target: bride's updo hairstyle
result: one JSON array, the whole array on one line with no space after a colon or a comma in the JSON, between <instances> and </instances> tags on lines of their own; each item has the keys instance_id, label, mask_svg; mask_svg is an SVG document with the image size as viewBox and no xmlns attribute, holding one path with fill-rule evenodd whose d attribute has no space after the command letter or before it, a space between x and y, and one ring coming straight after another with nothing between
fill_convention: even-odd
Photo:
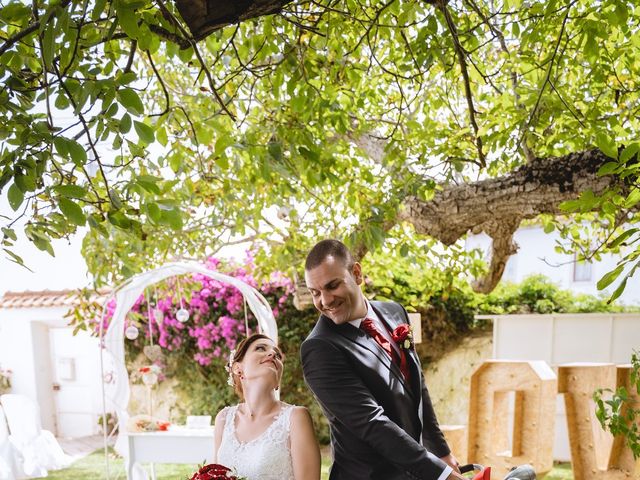
<instances>
[{"instance_id":1,"label":"bride's updo hairstyle","mask_svg":"<svg viewBox=\"0 0 640 480\"><path fill-rule=\"evenodd\" d=\"M266 335L258 333L255 333L244 339L237 345L236 349L231 351L227 368L229 375L228 382L230 386L233 386L236 393L242 400L243 398L242 384L240 380L240 376L233 371L233 365L238 362L241 362L252 344L259 340L264 339L272 341L272 339ZM284 354L282 354L282 360L284 363Z\"/></svg>"}]
</instances>

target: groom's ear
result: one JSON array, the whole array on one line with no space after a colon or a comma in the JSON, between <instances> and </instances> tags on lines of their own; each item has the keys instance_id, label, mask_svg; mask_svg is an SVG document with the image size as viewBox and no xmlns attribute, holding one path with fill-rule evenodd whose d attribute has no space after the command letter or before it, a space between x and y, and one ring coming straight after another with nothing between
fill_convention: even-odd
<instances>
[{"instance_id":1,"label":"groom's ear","mask_svg":"<svg viewBox=\"0 0 640 480\"><path fill-rule=\"evenodd\" d=\"M354 277L356 284L360 285L361 284L363 280L362 271L361 265L357 262L355 262L352 268L352 273Z\"/></svg>"}]
</instances>

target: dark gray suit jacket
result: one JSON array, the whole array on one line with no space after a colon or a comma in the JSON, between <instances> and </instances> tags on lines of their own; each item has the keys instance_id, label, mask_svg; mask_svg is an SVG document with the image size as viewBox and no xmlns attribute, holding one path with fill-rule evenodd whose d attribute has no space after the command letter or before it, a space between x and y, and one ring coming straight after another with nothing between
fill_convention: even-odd
<instances>
[{"instance_id":1,"label":"dark gray suit jacket","mask_svg":"<svg viewBox=\"0 0 640 480\"><path fill-rule=\"evenodd\" d=\"M406 381L398 367L377 343L351 324L336 325L327 317L322 315L301 347L301 353L305 380L317 398L330 424L334 461L330 476L330 480L393 480L408 479L437 480L447 465L438 458L449 454L450 450L438 425L424 380L419 360L413 348L408 352L407 359L411 373L411 382ZM372 308L392 330L402 323L409 323L406 311L397 303L372 301Z\"/></svg>"}]
</instances>

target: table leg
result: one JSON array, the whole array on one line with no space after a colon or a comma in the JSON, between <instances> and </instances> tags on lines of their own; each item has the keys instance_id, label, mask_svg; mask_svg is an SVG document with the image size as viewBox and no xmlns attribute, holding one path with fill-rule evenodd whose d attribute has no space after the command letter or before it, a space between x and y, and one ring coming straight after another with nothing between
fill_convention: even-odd
<instances>
[{"instance_id":1,"label":"table leg","mask_svg":"<svg viewBox=\"0 0 640 480\"><path fill-rule=\"evenodd\" d=\"M152 480L156 480L155 465L154 463L151 463L151 476Z\"/></svg>"}]
</instances>

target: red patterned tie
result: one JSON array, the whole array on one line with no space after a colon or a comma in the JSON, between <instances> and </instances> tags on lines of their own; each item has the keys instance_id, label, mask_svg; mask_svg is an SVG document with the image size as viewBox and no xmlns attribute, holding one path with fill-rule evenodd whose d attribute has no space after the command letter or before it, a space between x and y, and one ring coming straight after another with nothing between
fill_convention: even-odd
<instances>
[{"instance_id":1,"label":"red patterned tie","mask_svg":"<svg viewBox=\"0 0 640 480\"><path fill-rule=\"evenodd\" d=\"M401 348L400 351L400 358L387 339L376 327L374 322L371 318L366 318L361 323L360 327L370 336L374 339L399 367L406 380L409 380L409 371L405 353Z\"/></svg>"},{"instance_id":2,"label":"red patterned tie","mask_svg":"<svg viewBox=\"0 0 640 480\"><path fill-rule=\"evenodd\" d=\"M389 341L379 331L376 327L373 320L369 318L365 318L361 323L361 328L379 344L387 353L393 360L394 358L393 349Z\"/></svg>"}]
</instances>

